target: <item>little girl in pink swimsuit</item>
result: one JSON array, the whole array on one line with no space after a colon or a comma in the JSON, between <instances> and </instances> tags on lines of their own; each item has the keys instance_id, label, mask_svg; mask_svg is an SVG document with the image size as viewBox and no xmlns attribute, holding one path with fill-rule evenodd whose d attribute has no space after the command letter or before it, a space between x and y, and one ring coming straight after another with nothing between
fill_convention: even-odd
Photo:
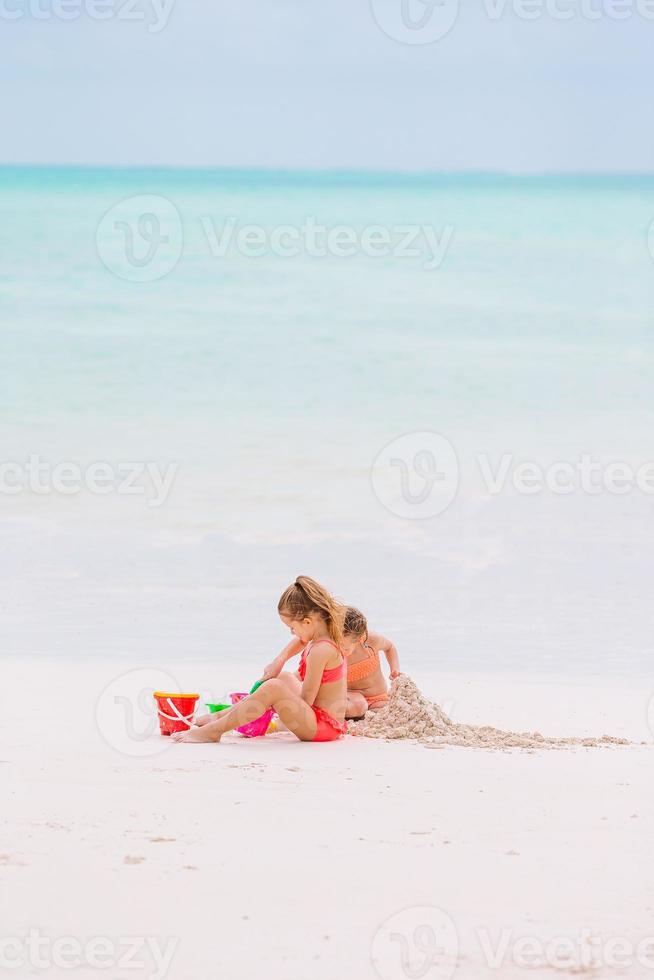
<instances>
[{"instance_id":1,"label":"little girl in pink swimsuit","mask_svg":"<svg viewBox=\"0 0 654 980\"><path fill-rule=\"evenodd\" d=\"M389 700L387 685L380 665L380 653L384 654L390 668L390 678L395 680L400 674L399 654L393 642L381 634L369 631L366 617L355 607L347 607L345 611L342 640L339 645L347 660L347 688L346 719L356 719L365 715L367 711L382 708ZM301 652L303 644L295 637L269 665L264 668L263 678L282 677L291 685L295 679L296 690L300 688L299 680L302 674L281 673L288 661Z\"/></svg>"},{"instance_id":2,"label":"little girl in pink swimsuit","mask_svg":"<svg viewBox=\"0 0 654 980\"><path fill-rule=\"evenodd\" d=\"M277 606L280 617L303 647L299 671L301 686L293 675L285 674L266 680L256 691L219 715L207 715L198 719L197 727L171 736L177 742L218 742L223 734L259 718L270 707L274 708L285 727L303 741L333 741L346 733L345 712L347 697L347 674L345 657L340 649L345 609L318 583L306 576L300 576L283 593Z\"/></svg>"}]
</instances>

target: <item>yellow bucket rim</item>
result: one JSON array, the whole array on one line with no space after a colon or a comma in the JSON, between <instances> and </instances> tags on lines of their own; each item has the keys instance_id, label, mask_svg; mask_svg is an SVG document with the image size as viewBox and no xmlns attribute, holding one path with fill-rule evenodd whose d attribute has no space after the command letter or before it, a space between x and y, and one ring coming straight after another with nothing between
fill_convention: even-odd
<instances>
[{"instance_id":1,"label":"yellow bucket rim","mask_svg":"<svg viewBox=\"0 0 654 980\"><path fill-rule=\"evenodd\" d=\"M181 693L177 692L173 693L167 692L155 691L152 696L156 698L162 697L167 698L198 698L201 696L197 693Z\"/></svg>"}]
</instances>

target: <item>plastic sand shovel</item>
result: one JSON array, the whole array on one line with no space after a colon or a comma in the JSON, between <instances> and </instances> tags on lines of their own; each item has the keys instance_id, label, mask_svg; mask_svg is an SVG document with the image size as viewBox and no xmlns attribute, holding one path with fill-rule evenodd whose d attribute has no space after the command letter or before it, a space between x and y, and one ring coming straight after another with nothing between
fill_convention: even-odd
<instances>
[{"instance_id":1,"label":"plastic sand shovel","mask_svg":"<svg viewBox=\"0 0 654 980\"><path fill-rule=\"evenodd\" d=\"M161 734L168 736L174 733L188 730L192 726L199 694L182 694L162 692L154 692L153 696L157 703L157 707Z\"/></svg>"}]
</instances>

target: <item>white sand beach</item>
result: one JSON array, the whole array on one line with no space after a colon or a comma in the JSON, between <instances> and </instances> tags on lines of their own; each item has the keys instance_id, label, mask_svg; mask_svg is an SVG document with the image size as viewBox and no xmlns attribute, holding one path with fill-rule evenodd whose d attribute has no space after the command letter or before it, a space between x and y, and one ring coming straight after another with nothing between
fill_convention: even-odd
<instances>
[{"instance_id":1,"label":"white sand beach","mask_svg":"<svg viewBox=\"0 0 654 980\"><path fill-rule=\"evenodd\" d=\"M653 0L398 0L232 3L149 0L0 0L0 65L7 95L0 103L0 598L0 980L654 980L654 520L654 163L651 123ZM250 690L294 634L307 646L329 636L355 670L307 652L306 701L337 709L347 680L371 700L392 674L391 704L333 743L308 744L281 730L253 740L231 732L218 744L180 744L161 735L152 692L197 692L202 707Z\"/></svg>"},{"instance_id":2,"label":"white sand beach","mask_svg":"<svg viewBox=\"0 0 654 980\"><path fill-rule=\"evenodd\" d=\"M1 762L3 801L0 877L4 897L3 954L12 976L151 977L185 980L222 976L237 980L268 975L286 980L354 978L451 977L644 977L654 968L652 735L647 723L649 693L644 687L447 674L433 675L425 692L445 705L456 720L541 731L549 735L615 735L649 743L620 748L495 752L353 738L325 745L303 745L286 733L253 740L230 734L218 745L174 745L148 730L120 734L126 718L116 664L11 663L3 689ZM185 663L181 677L212 680L211 665Z\"/></svg>"}]
</instances>

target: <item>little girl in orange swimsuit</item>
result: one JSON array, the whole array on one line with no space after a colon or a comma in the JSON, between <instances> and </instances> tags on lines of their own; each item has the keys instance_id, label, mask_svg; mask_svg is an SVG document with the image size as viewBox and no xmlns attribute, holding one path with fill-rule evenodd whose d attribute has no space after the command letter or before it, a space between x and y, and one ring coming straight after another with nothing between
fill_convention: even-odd
<instances>
[{"instance_id":1,"label":"little girl in orange swimsuit","mask_svg":"<svg viewBox=\"0 0 654 980\"><path fill-rule=\"evenodd\" d=\"M380 653L383 652L391 669L390 678L395 679L400 673L399 657L395 645L388 639L379 633L369 632L366 617L355 607L348 607L345 614L344 635L341 647L347 657L348 701L346 711L346 717L350 718L364 715L368 709L377 710L389 701L386 682L380 664Z\"/></svg>"},{"instance_id":2,"label":"little girl in orange swimsuit","mask_svg":"<svg viewBox=\"0 0 654 980\"><path fill-rule=\"evenodd\" d=\"M333 741L346 733L345 714L347 695L346 662L341 650L344 609L322 586L307 576L300 576L283 593L277 606L280 617L303 647L299 670L300 685L293 675L285 674L265 680L257 691L218 715L206 715L198 719L197 727L171 736L177 742L218 742L223 734L259 718L270 707L274 708L285 727L303 741Z\"/></svg>"}]
</instances>

